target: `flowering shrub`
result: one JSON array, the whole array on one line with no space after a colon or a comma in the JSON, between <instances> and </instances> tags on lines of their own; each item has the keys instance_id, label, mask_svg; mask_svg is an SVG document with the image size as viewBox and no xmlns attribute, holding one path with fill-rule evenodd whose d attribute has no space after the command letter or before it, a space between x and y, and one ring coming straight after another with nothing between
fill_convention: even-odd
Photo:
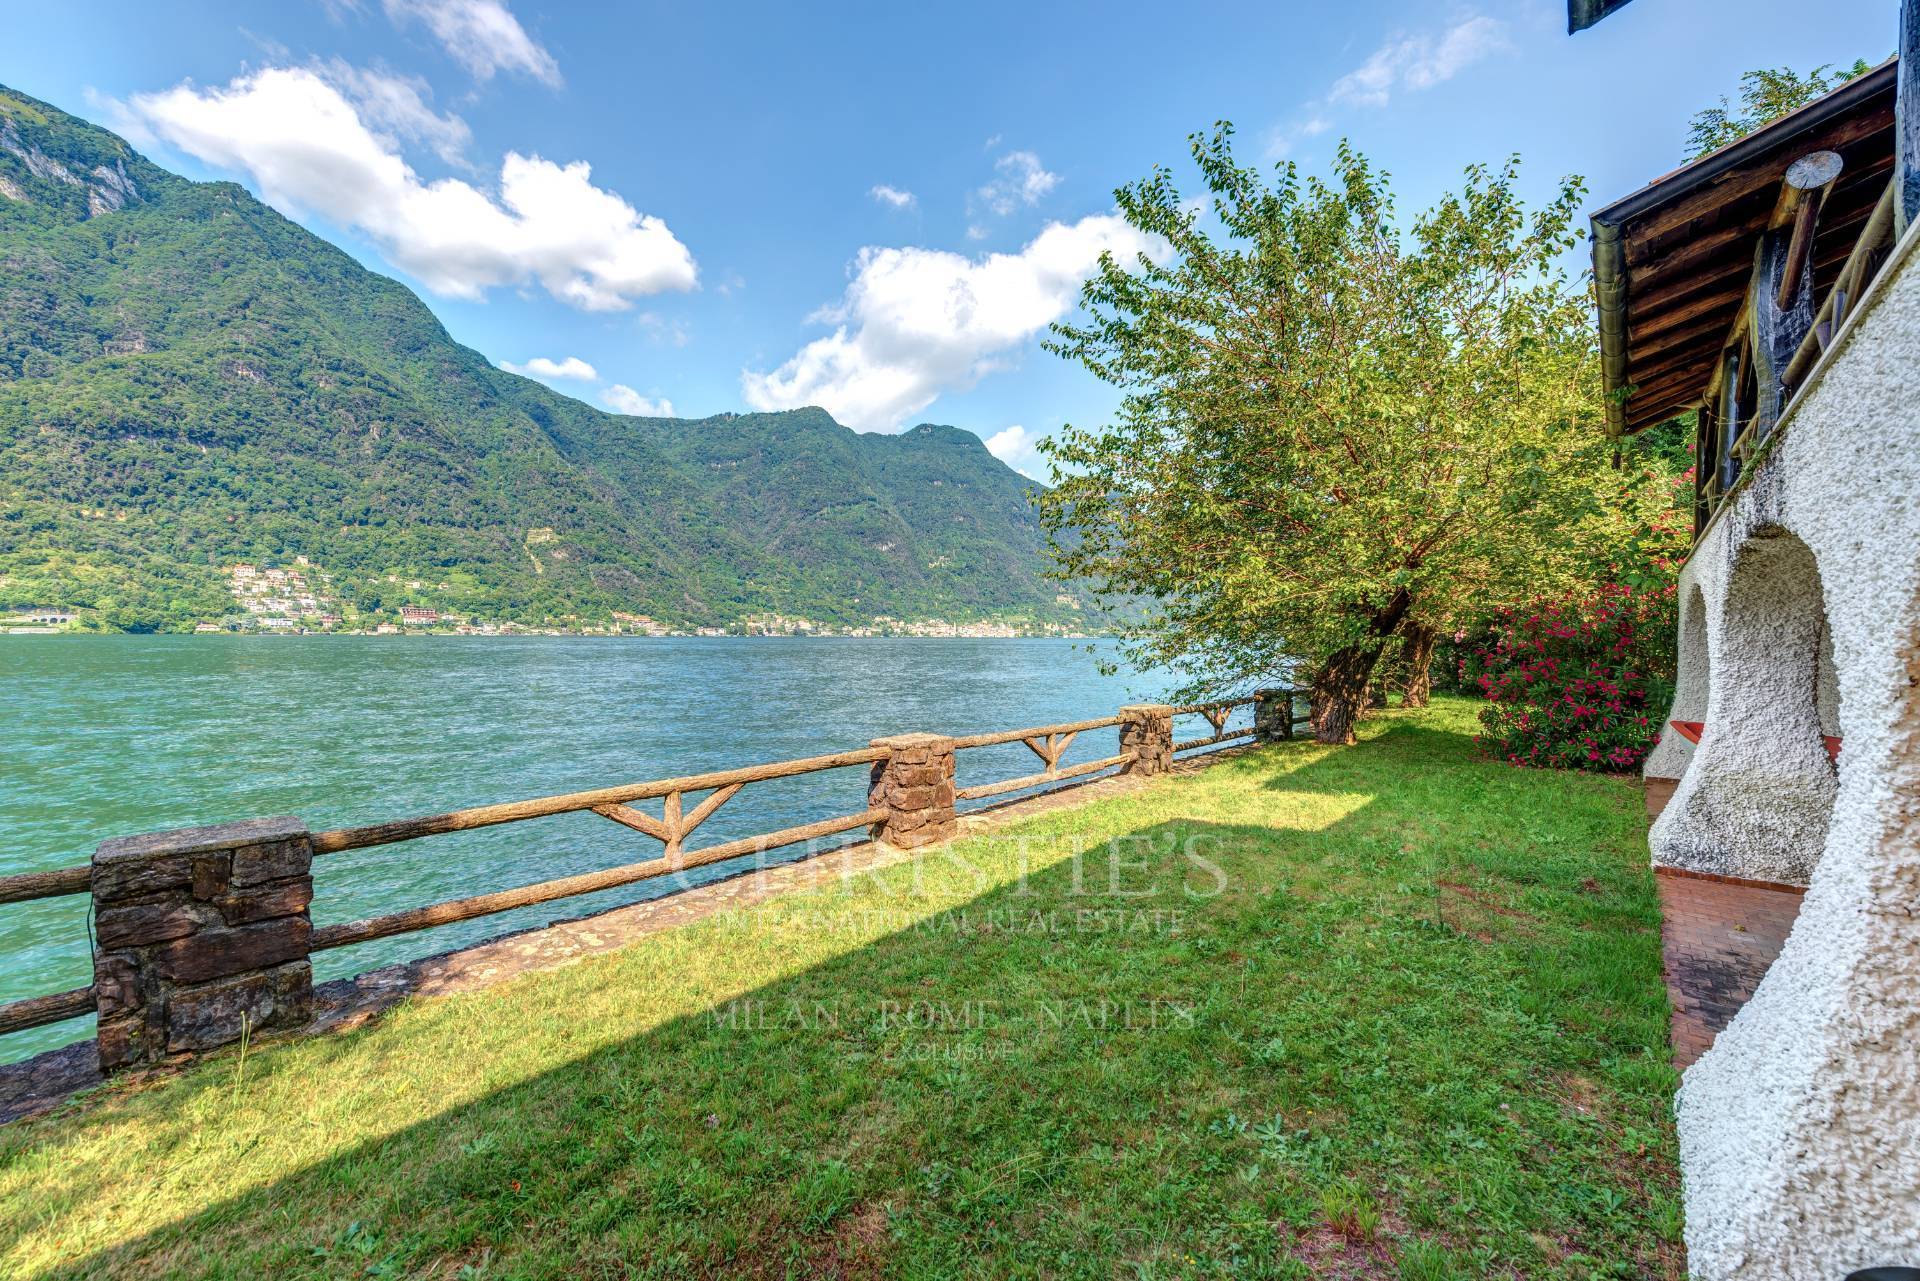
<instances>
[{"instance_id":1,"label":"flowering shrub","mask_svg":"<svg viewBox=\"0 0 1920 1281\"><path fill-rule=\"evenodd\" d=\"M1612 772L1635 770L1656 743L1672 691L1674 634L1677 625L1673 586L1639 588L1613 582L1590 595L1503 609L1484 632L1456 637L1462 688L1479 690L1490 702L1480 714L1484 732L1476 740L1484 754L1516 765Z\"/></svg>"}]
</instances>

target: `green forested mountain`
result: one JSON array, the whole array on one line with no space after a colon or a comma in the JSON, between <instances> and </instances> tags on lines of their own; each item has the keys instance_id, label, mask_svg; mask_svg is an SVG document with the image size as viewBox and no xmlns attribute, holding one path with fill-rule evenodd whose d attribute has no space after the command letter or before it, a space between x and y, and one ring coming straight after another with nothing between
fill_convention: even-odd
<instances>
[{"instance_id":1,"label":"green forested mountain","mask_svg":"<svg viewBox=\"0 0 1920 1281\"><path fill-rule=\"evenodd\" d=\"M896 437L854 434L817 409L686 421L607 414L498 369L455 342L416 297L227 183L195 184L149 163L115 135L0 87L0 613L25 606L75 607L108 626L178 628L231 608L221 566L304 556L333 573L347 599L369 609L398 604L387 575L432 583L441 603L523 621L630 611L681 624L722 624L768 610L845 623L875 616L1071 618L1042 574L1042 537L1022 478L991 456L971 432L927 424Z\"/></svg>"}]
</instances>

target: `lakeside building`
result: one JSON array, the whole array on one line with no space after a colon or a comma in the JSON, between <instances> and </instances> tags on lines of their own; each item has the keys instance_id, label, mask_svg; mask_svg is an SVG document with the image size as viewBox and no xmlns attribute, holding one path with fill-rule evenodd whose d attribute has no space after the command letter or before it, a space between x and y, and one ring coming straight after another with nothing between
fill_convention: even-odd
<instances>
[{"instance_id":1,"label":"lakeside building","mask_svg":"<svg viewBox=\"0 0 1920 1281\"><path fill-rule=\"evenodd\" d=\"M1673 884L1690 894L1769 895L1792 923L1776 958L1683 1078L1677 1104L1690 1274L1704 1281L1841 1278L1854 1269L1920 1264L1920 845L1920 322L1920 268L1914 252L1920 211L1920 0L1905 0L1898 57L1793 113L1593 214L1593 251L1610 432L1625 436L1692 413L1696 427L1695 542L1679 578L1679 672L1670 728L1646 763L1652 858L1668 902L1668 967L1676 966ZM1626 0L1570 0L1570 26L1590 25Z\"/></svg>"},{"instance_id":2,"label":"lakeside building","mask_svg":"<svg viewBox=\"0 0 1920 1281\"><path fill-rule=\"evenodd\" d=\"M410 626L420 626L437 624L441 619L441 614L436 610L428 608L411 606L402 606L399 611L402 624Z\"/></svg>"}]
</instances>

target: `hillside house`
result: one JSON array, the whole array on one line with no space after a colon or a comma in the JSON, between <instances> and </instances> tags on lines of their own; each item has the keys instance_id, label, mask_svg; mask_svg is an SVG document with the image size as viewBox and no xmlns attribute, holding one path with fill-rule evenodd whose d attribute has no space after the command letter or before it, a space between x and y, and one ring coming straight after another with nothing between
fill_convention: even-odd
<instances>
[{"instance_id":1,"label":"hillside house","mask_svg":"<svg viewBox=\"0 0 1920 1281\"><path fill-rule=\"evenodd\" d=\"M1690 1269L1695 1278L1843 1278L1856 1269L1920 1265L1920 573L1920 278L1913 227L1920 203L1920 0L1905 2L1897 58L1741 140L1669 174L1592 215L1593 253L1611 433L1625 436L1690 413L1696 425L1695 543L1680 577L1679 677L1670 730L1647 762L1651 852L1667 906L1669 982L1676 988L1676 1025L1719 1000L1729 1007L1684 1075L1677 1104ZM1775 958L1757 955L1750 999L1734 972L1754 947L1742 921L1710 917L1714 898L1774 904L1783 940ZM1616 8L1570 0L1570 26ZM1676 918L1682 899L1708 917Z\"/></svg>"},{"instance_id":2,"label":"hillside house","mask_svg":"<svg viewBox=\"0 0 1920 1281\"><path fill-rule=\"evenodd\" d=\"M400 610L401 621L404 625L413 626L430 625L439 623L441 616L437 610L422 607L404 606Z\"/></svg>"}]
</instances>

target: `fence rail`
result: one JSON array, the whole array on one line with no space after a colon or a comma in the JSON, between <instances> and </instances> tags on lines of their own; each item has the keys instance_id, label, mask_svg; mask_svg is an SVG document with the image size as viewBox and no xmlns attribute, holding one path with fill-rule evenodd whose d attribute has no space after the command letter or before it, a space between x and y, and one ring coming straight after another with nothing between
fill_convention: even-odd
<instances>
[{"instance_id":1,"label":"fence rail","mask_svg":"<svg viewBox=\"0 0 1920 1281\"><path fill-rule=\"evenodd\" d=\"M259 1029L262 1017L286 1027L304 1019L311 992L310 954L593 893L862 829L873 838L910 849L945 839L957 831L956 803L1042 788L1107 773L1156 774L1170 767L1175 753L1246 739L1292 737L1298 691L1270 690L1255 696L1182 706L1136 705L1106 717L953 737L917 734L877 740L863 749L480 806L313 833L295 818L270 819L116 839L103 844L89 866L0 877L0 904L90 893L97 927L95 984L0 1005L0 1035L98 1012L102 1066L111 1068L170 1052L225 1043L204 1002L215 989L224 1001L245 986L244 1000L218 1015ZM656 858L317 928L308 926L314 856L572 813L591 813L661 843ZM869 765L867 807L856 812L688 850L686 839L749 784ZM1043 765L1036 773L958 787L955 768L960 752L1023 743ZM1119 752L1081 763L1062 764L1067 749L1085 732L1119 727ZM1214 733L1175 743L1175 717L1204 716ZM1254 705L1255 727L1227 730L1233 711ZM168 1024L172 1005L200 1011L191 1025ZM638 805L660 800L657 816Z\"/></svg>"},{"instance_id":2,"label":"fence rail","mask_svg":"<svg viewBox=\"0 0 1920 1281\"><path fill-rule=\"evenodd\" d=\"M90 887L91 869L88 865L50 871L19 874L0 877L0 904L5 904L87 893Z\"/></svg>"},{"instance_id":3,"label":"fence rail","mask_svg":"<svg viewBox=\"0 0 1920 1281\"><path fill-rule=\"evenodd\" d=\"M21 1031L91 1013L95 1010L94 988L90 985L61 993L18 1000L0 1006L0 1034Z\"/></svg>"},{"instance_id":4,"label":"fence rail","mask_svg":"<svg viewBox=\"0 0 1920 1281\"><path fill-rule=\"evenodd\" d=\"M870 810L862 813L786 829L763 836L723 843L674 858L666 856L601 871L552 880L525 887L450 901L354 922L331 925L313 931L311 949L316 952L440 926L561 899L597 892L743 855L767 851L870 825L885 818L885 810Z\"/></svg>"},{"instance_id":5,"label":"fence rail","mask_svg":"<svg viewBox=\"0 0 1920 1281\"><path fill-rule=\"evenodd\" d=\"M1258 731L1252 727L1227 732L1225 725L1233 710L1243 706L1252 706L1258 700L1253 697L1245 697L1173 708L1173 715L1201 715L1213 726L1214 734L1174 743L1172 750L1176 753L1254 737ZM1289 737L1296 721L1293 715L1292 701L1290 695L1285 712Z\"/></svg>"},{"instance_id":6,"label":"fence rail","mask_svg":"<svg viewBox=\"0 0 1920 1281\"><path fill-rule=\"evenodd\" d=\"M873 748L693 775L470 808L435 815L361 827L336 829L314 834L312 844L315 855L342 851L560 814L628 805L632 801L671 797L693 791L724 788L877 761L886 755L885 749Z\"/></svg>"}]
</instances>

